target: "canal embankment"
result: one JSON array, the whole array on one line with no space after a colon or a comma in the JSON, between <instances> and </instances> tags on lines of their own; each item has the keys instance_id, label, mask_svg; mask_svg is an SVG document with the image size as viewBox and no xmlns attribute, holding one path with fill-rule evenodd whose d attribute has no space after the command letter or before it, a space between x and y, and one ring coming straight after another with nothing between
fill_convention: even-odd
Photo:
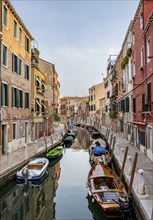
<instances>
[{"instance_id":1,"label":"canal embankment","mask_svg":"<svg viewBox=\"0 0 153 220\"><path fill-rule=\"evenodd\" d=\"M144 154L131 144L129 142L122 134L112 132L108 129L105 127L101 127L101 129L97 129L100 131L102 137L105 137L106 141L106 144L110 146L113 156L113 164L115 165L115 169L119 176L123 170L122 180L126 183L128 190L131 183L132 182L132 183L131 193L133 198L134 204L140 213L142 219L147 220L152 220L153 218L153 164L151 160ZM134 175L132 175L133 168L134 162L135 164L135 168ZM135 161L133 160L137 158ZM133 179L133 183L132 181L132 177Z\"/></svg>"},{"instance_id":2,"label":"canal embankment","mask_svg":"<svg viewBox=\"0 0 153 220\"><path fill-rule=\"evenodd\" d=\"M46 152L50 150L61 143L63 139L63 137L61 134L61 132L66 133L66 129L64 124L60 124L59 126L55 127L54 132L51 136L47 137L42 137L38 139L34 142L29 143L22 147L16 151L12 152L8 152L7 154L1 156L0 161L0 188L10 181L15 177L16 173L17 170L21 169L24 165L28 163L28 161L35 157L39 157L46 153Z\"/></svg>"}]
</instances>

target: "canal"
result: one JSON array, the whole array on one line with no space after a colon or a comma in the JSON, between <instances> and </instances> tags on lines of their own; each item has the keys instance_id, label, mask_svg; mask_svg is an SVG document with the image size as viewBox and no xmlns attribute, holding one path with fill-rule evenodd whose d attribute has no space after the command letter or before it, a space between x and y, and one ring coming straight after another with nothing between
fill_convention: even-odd
<instances>
[{"instance_id":1,"label":"canal","mask_svg":"<svg viewBox=\"0 0 153 220\"><path fill-rule=\"evenodd\" d=\"M87 176L90 169L89 157L88 148L80 145L76 140L70 148L64 148L63 156L56 161L50 163L48 170L48 175L45 176L43 182L24 184L17 184L15 180L11 182L5 187L0 191L0 220L51 220L55 219L60 220L88 220L92 219L99 220L105 220L106 218L100 210L96 203L88 196L87 181Z\"/></svg>"}]
</instances>

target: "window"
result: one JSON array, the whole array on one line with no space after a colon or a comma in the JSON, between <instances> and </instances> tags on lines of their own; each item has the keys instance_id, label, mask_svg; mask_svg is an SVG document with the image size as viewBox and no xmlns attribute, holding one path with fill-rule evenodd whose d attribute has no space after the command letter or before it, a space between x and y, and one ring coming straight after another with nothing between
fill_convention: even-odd
<instances>
[{"instance_id":1,"label":"window","mask_svg":"<svg viewBox=\"0 0 153 220\"><path fill-rule=\"evenodd\" d=\"M25 108L28 109L29 109L29 93L25 92Z\"/></svg>"},{"instance_id":2,"label":"window","mask_svg":"<svg viewBox=\"0 0 153 220\"><path fill-rule=\"evenodd\" d=\"M133 113L136 113L136 98L133 98Z\"/></svg>"},{"instance_id":3,"label":"window","mask_svg":"<svg viewBox=\"0 0 153 220\"><path fill-rule=\"evenodd\" d=\"M39 99L36 99L35 102L35 110L36 112L40 112L40 109L41 107Z\"/></svg>"},{"instance_id":4,"label":"window","mask_svg":"<svg viewBox=\"0 0 153 220\"><path fill-rule=\"evenodd\" d=\"M153 133L152 131L152 127L148 127L148 146L147 146L150 151L151 149L151 153L153 150L153 141L152 137Z\"/></svg>"},{"instance_id":5,"label":"window","mask_svg":"<svg viewBox=\"0 0 153 220\"><path fill-rule=\"evenodd\" d=\"M140 144L142 145L145 146L145 132L144 132L140 130L138 130L139 145Z\"/></svg>"},{"instance_id":6,"label":"window","mask_svg":"<svg viewBox=\"0 0 153 220\"><path fill-rule=\"evenodd\" d=\"M42 107L42 112L44 112L45 108L44 102L43 99L41 103Z\"/></svg>"},{"instance_id":7,"label":"window","mask_svg":"<svg viewBox=\"0 0 153 220\"><path fill-rule=\"evenodd\" d=\"M41 80L41 83L42 91L45 91L45 87L44 80Z\"/></svg>"},{"instance_id":8,"label":"window","mask_svg":"<svg viewBox=\"0 0 153 220\"><path fill-rule=\"evenodd\" d=\"M110 91L108 91L107 94L107 99L110 98Z\"/></svg>"},{"instance_id":9,"label":"window","mask_svg":"<svg viewBox=\"0 0 153 220\"><path fill-rule=\"evenodd\" d=\"M151 111L151 98L152 100L151 93L151 83L148 83L147 87L148 97L148 111Z\"/></svg>"},{"instance_id":10,"label":"window","mask_svg":"<svg viewBox=\"0 0 153 220\"><path fill-rule=\"evenodd\" d=\"M128 96L125 100L126 108L125 107L125 112L129 112L129 98Z\"/></svg>"},{"instance_id":11,"label":"window","mask_svg":"<svg viewBox=\"0 0 153 220\"><path fill-rule=\"evenodd\" d=\"M149 58L151 54L150 41L150 39L148 39L147 44L147 62L151 61L150 60L150 58Z\"/></svg>"},{"instance_id":12,"label":"window","mask_svg":"<svg viewBox=\"0 0 153 220\"><path fill-rule=\"evenodd\" d=\"M29 80L29 66L25 64L25 79Z\"/></svg>"},{"instance_id":13,"label":"window","mask_svg":"<svg viewBox=\"0 0 153 220\"><path fill-rule=\"evenodd\" d=\"M144 28L143 27L143 12L141 12L140 17L140 29Z\"/></svg>"},{"instance_id":14,"label":"window","mask_svg":"<svg viewBox=\"0 0 153 220\"><path fill-rule=\"evenodd\" d=\"M22 30L23 29L19 28L19 43L22 44Z\"/></svg>"},{"instance_id":15,"label":"window","mask_svg":"<svg viewBox=\"0 0 153 220\"><path fill-rule=\"evenodd\" d=\"M145 94L142 94L142 112L146 111L145 110Z\"/></svg>"},{"instance_id":16,"label":"window","mask_svg":"<svg viewBox=\"0 0 153 220\"><path fill-rule=\"evenodd\" d=\"M36 87L40 87L41 83L40 81L40 77L38 76L36 76Z\"/></svg>"},{"instance_id":17,"label":"window","mask_svg":"<svg viewBox=\"0 0 153 220\"><path fill-rule=\"evenodd\" d=\"M135 60L133 63L133 75L135 78L136 72L135 62Z\"/></svg>"},{"instance_id":18,"label":"window","mask_svg":"<svg viewBox=\"0 0 153 220\"><path fill-rule=\"evenodd\" d=\"M1 86L1 104L4 106L8 106L8 85L4 83L2 83Z\"/></svg>"},{"instance_id":19,"label":"window","mask_svg":"<svg viewBox=\"0 0 153 220\"><path fill-rule=\"evenodd\" d=\"M140 51L141 59L141 67L143 67L145 63L144 56L144 47L142 47Z\"/></svg>"},{"instance_id":20,"label":"window","mask_svg":"<svg viewBox=\"0 0 153 220\"><path fill-rule=\"evenodd\" d=\"M23 91L18 89L14 87L12 87L12 107L22 108L23 106Z\"/></svg>"},{"instance_id":21,"label":"window","mask_svg":"<svg viewBox=\"0 0 153 220\"><path fill-rule=\"evenodd\" d=\"M20 75L21 75L22 71L22 60L19 58L14 54L12 54L12 71Z\"/></svg>"},{"instance_id":22,"label":"window","mask_svg":"<svg viewBox=\"0 0 153 220\"><path fill-rule=\"evenodd\" d=\"M13 124L13 140L16 139L16 124Z\"/></svg>"},{"instance_id":23,"label":"window","mask_svg":"<svg viewBox=\"0 0 153 220\"><path fill-rule=\"evenodd\" d=\"M25 35L25 49L29 54L30 49L29 40Z\"/></svg>"},{"instance_id":24,"label":"window","mask_svg":"<svg viewBox=\"0 0 153 220\"><path fill-rule=\"evenodd\" d=\"M121 111L125 112L125 100L123 100L125 99L121 100Z\"/></svg>"},{"instance_id":25,"label":"window","mask_svg":"<svg viewBox=\"0 0 153 220\"><path fill-rule=\"evenodd\" d=\"M17 23L14 19L14 36L17 40Z\"/></svg>"},{"instance_id":26,"label":"window","mask_svg":"<svg viewBox=\"0 0 153 220\"><path fill-rule=\"evenodd\" d=\"M132 42L134 45L135 41L135 33L133 33L132 36Z\"/></svg>"},{"instance_id":27,"label":"window","mask_svg":"<svg viewBox=\"0 0 153 220\"><path fill-rule=\"evenodd\" d=\"M4 5L3 10L3 23L7 28L8 26L8 11L6 7Z\"/></svg>"},{"instance_id":28,"label":"window","mask_svg":"<svg viewBox=\"0 0 153 220\"><path fill-rule=\"evenodd\" d=\"M8 59L8 51L7 47L3 44L3 57L2 64L7 67Z\"/></svg>"}]
</instances>

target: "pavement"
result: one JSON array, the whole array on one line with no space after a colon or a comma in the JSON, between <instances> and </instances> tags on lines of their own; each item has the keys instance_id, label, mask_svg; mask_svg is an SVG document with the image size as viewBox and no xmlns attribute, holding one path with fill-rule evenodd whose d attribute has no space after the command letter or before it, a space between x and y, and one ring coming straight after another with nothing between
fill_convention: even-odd
<instances>
[{"instance_id":1,"label":"pavement","mask_svg":"<svg viewBox=\"0 0 153 220\"><path fill-rule=\"evenodd\" d=\"M113 152L114 152L114 156L120 168L122 167L125 149L127 145L128 147L128 152L127 156L129 157L130 156L132 160L132 165L135 153L138 153L138 157L135 171L133 184L132 188L132 192L138 204L146 219L147 220L153 220L153 163L145 154L140 151L126 139L122 133L116 133L109 130L109 134L108 141L110 144L111 140L111 135L116 136L116 139ZM129 175L129 169L130 163L129 165L129 160L127 159L125 164L124 173L124 177L129 186L131 175ZM101 133L105 135L107 130L107 128L103 126L102 126L100 130Z\"/></svg>"},{"instance_id":2,"label":"pavement","mask_svg":"<svg viewBox=\"0 0 153 220\"><path fill-rule=\"evenodd\" d=\"M42 137L33 142L28 143L26 147L24 146L15 151L11 152L9 152L6 154L5 155L1 155L0 162L0 179L5 175L8 173L20 164L22 164L31 158L44 152L53 147L57 144L61 142L62 138L61 132L64 132L64 124L58 124L60 125L55 125L54 129L54 133L50 136L44 137Z\"/></svg>"}]
</instances>

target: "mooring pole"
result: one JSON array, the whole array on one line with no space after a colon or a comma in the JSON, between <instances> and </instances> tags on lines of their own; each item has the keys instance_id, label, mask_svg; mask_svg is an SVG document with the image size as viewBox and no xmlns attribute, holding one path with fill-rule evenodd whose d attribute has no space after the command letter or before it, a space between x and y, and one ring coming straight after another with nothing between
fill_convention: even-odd
<instances>
[{"instance_id":1,"label":"mooring pole","mask_svg":"<svg viewBox=\"0 0 153 220\"><path fill-rule=\"evenodd\" d=\"M131 195L133 180L134 180L134 176L136 167L138 155L138 153L135 153L135 155L132 168L130 181L129 186L128 193L129 197Z\"/></svg>"},{"instance_id":2,"label":"mooring pole","mask_svg":"<svg viewBox=\"0 0 153 220\"><path fill-rule=\"evenodd\" d=\"M120 178L121 179L123 175L125 165L128 151L128 146L126 146L126 151L125 149L124 157L121 169Z\"/></svg>"}]
</instances>

